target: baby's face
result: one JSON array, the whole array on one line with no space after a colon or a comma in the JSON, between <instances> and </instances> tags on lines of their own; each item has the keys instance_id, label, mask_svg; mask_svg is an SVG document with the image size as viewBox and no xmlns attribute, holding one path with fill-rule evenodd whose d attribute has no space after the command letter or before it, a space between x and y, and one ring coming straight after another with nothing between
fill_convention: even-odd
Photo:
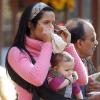
<instances>
[{"instance_id":1,"label":"baby's face","mask_svg":"<svg viewBox=\"0 0 100 100\"><path fill-rule=\"evenodd\" d=\"M57 71L61 73L61 74L67 72L65 71L73 70L74 64L74 62L73 61L69 62L67 62L63 60L64 61L61 61L58 65Z\"/></svg>"}]
</instances>

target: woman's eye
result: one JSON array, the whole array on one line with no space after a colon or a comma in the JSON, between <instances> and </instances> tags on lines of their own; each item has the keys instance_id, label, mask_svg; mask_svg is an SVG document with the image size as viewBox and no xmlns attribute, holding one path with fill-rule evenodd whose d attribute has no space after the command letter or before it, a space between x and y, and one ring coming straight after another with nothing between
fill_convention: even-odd
<instances>
[{"instance_id":1,"label":"woman's eye","mask_svg":"<svg viewBox=\"0 0 100 100\"><path fill-rule=\"evenodd\" d=\"M44 24L50 24L55 25L55 22L51 22L47 21L48 22L44 22Z\"/></svg>"},{"instance_id":2,"label":"woman's eye","mask_svg":"<svg viewBox=\"0 0 100 100\"><path fill-rule=\"evenodd\" d=\"M49 24L49 22L44 22L44 24Z\"/></svg>"}]
</instances>

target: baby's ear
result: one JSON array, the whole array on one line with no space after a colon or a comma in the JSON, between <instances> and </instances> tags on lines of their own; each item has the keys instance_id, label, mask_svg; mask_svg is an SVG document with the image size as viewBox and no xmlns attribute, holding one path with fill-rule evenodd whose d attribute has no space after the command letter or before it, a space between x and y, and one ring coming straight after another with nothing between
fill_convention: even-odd
<instances>
[{"instance_id":1,"label":"baby's ear","mask_svg":"<svg viewBox=\"0 0 100 100\"><path fill-rule=\"evenodd\" d=\"M55 72L56 71L58 70L58 66L54 66L53 68Z\"/></svg>"}]
</instances>

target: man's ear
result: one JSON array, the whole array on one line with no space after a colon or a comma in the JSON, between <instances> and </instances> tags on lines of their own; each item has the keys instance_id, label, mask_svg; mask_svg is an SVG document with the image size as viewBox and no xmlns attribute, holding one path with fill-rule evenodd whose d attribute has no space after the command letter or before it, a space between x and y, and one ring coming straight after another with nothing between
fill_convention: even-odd
<instances>
[{"instance_id":1,"label":"man's ear","mask_svg":"<svg viewBox=\"0 0 100 100\"><path fill-rule=\"evenodd\" d=\"M80 39L78 40L77 41L75 44L77 48L82 48L82 43L84 42Z\"/></svg>"}]
</instances>

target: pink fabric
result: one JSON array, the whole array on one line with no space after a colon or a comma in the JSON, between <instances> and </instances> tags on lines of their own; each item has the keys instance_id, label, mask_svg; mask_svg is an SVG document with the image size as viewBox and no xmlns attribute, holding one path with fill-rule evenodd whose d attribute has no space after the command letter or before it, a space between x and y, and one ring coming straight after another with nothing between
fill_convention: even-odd
<instances>
[{"instance_id":1,"label":"pink fabric","mask_svg":"<svg viewBox=\"0 0 100 100\"><path fill-rule=\"evenodd\" d=\"M63 75L55 76L51 74L52 75L48 76L48 83L52 90L54 91L58 91L58 87L65 81L65 79Z\"/></svg>"},{"instance_id":2,"label":"pink fabric","mask_svg":"<svg viewBox=\"0 0 100 100\"><path fill-rule=\"evenodd\" d=\"M28 57L27 53L23 53L16 47L11 48L11 50L9 52L8 57L8 61L9 63L16 72L25 80L36 86L38 86L42 85L47 75L47 73L49 69L50 65L50 61L52 53L52 44L49 42L44 43L40 41L31 39L28 37L26 37L26 47L33 56L36 61L37 62L33 65L31 61L29 55ZM25 90L19 86L17 84L16 88L18 93L18 100L32 100L32 94L29 93Z\"/></svg>"},{"instance_id":3,"label":"pink fabric","mask_svg":"<svg viewBox=\"0 0 100 100\"><path fill-rule=\"evenodd\" d=\"M71 55L74 59L74 63L75 63L74 69L77 73L78 74L78 78L77 82L81 85L84 85L88 83L88 75L85 67L82 61L78 55L75 49L74 44L70 43L65 49L65 51L66 51L71 54Z\"/></svg>"},{"instance_id":4,"label":"pink fabric","mask_svg":"<svg viewBox=\"0 0 100 100\"><path fill-rule=\"evenodd\" d=\"M76 82L75 81L72 85L72 91L74 95L79 93L81 90L79 84Z\"/></svg>"}]
</instances>

